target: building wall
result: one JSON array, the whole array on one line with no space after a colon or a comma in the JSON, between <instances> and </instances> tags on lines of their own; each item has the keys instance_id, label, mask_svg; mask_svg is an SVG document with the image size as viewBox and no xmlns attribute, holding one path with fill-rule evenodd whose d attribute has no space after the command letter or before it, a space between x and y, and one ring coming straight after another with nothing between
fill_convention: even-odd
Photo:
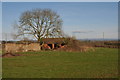
<instances>
[{"instance_id":1,"label":"building wall","mask_svg":"<svg viewBox=\"0 0 120 80\"><path fill-rule=\"evenodd\" d=\"M52 44L48 45L50 44L45 44L41 46L40 45L39 43L4 43L2 46L2 50L5 52L14 52L12 53L17 52L21 52L34 51L40 51L42 47L43 50L49 50L47 49L51 50L49 49L54 49L58 48L57 45L55 48L55 44ZM59 45L59 49L60 48L64 47L60 45ZM51 45L51 46L50 47L50 45Z\"/></svg>"},{"instance_id":2,"label":"building wall","mask_svg":"<svg viewBox=\"0 0 120 80\"><path fill-rule=\"evenodd\" d=\"M21 52L34 51L40 51L40 47L39 43L34 43L26 44L18 43L20 44L14 43L5 43L4 45L5 47L4 48L5 52Z\"/></svg>"}]
</instances>

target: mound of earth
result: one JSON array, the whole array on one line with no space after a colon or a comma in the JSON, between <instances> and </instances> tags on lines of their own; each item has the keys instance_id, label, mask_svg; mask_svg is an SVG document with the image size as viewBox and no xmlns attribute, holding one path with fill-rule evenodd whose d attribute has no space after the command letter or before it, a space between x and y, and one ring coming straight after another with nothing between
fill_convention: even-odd
<instances>
[{"instance_id":1,"label":"mound of earth","mask_svg":"<svg viewBox=\"0 0 120 80\"><path fill-rule=\"evenodd\" d=\"M20 54L16 54L10 53L6 53L1 56L3 57L10 57L21 56Z\"/></svg>"},{"instance_id":2,"label":"mound of earth","mask_svg":"<svg viewBox=\"0 0 120 80\"><path fill-rule=\"evenodd\" d=\"M90 51L94 51L94 48L86 46L72 47L74 46L66 46L63 48L59 48L56 50L60 51L73 52L83 52Z\"/></svg>"},{"instance_id":3,"label":"mound of earth","mask_svg":"<svg viewBox=\"0 0 120 80\"><path fill-rule=\"evenodd\" d=\"M94 48L91 46L84 44L77 40L71 39L69 41L68 39L68 44L66 45L62 48L59 48L56 50L61 51L74 52L83 52L90 51L94 51Z\"/></svg>"}]
</instances>

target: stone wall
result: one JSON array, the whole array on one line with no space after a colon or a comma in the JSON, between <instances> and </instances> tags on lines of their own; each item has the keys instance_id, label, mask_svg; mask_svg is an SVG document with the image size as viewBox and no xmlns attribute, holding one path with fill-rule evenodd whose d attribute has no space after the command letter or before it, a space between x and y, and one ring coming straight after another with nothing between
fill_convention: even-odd
<instances>
[{"instance_id":1,"label":"stone wall","mask_svg":"<svg viewBox=\"0 0 120 80\"><path fill-rule=\"evenodd\" d=\"M14 43L6 43L5 42L4 47L5 52L21 52L34 51L40 51L40 44L38 43L31 43L27 44L19 43L20 44Z\"/></svg>"},{"instance_id":2,"label":"stone wall","mask_svg":"<svg viewBox=\"0 0 120 80\"><path fill-rule=\"evenodd\" d=\"M5 52L14 52L12 53L17 52L21 52L34 51L40 51L41 49L44 50L49 50L65 47L63 46L59 44L60 45L54 44L43 44L41 47L39 43L5 43L3 44L2 45L2 50Z\"/></svg>"}]
</instances>

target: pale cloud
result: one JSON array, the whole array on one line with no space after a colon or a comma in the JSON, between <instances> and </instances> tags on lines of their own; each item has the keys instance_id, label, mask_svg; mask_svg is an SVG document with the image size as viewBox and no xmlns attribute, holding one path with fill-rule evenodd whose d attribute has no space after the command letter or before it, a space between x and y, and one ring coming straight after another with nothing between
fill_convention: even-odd
<instances>
[{"instance_id":1,"label":"pale cloud","mask_svg":"<svg viewBox=\"0 0 120 80\"><path fill-rule=\"evenodd\" d=\"M95 31L73 31L73 33L90 33Z\"/></svg>"}]
</instances>

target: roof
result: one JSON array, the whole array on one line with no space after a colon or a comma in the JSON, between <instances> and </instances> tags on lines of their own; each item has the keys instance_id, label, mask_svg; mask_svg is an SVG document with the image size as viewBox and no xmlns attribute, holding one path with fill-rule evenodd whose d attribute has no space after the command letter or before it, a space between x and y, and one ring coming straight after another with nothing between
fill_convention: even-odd
<instances>
[{"instance_id":1,"label":"roof","mask_svg":"<svg viewBox=\"0 0 120 80\"><path fill-rule=\"evenodd\" d=\"M43 42L49 44L55 43L53 44L58 43L62 43L66 40L63 38L45 38L44 37Z\"/></svg>"}]
</instances>

